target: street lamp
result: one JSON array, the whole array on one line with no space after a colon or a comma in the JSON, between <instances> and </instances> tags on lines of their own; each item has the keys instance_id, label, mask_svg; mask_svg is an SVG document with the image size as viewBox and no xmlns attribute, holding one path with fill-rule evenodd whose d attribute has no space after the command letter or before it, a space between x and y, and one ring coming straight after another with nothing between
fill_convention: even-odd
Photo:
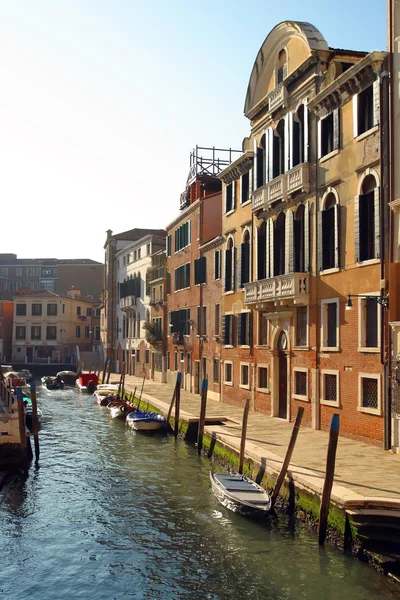
<instances>
[{"instance_id":1,"label":"street lamp","mask_svg":"<svg viewBox=\"0 0 400 600\"><path fill-rule=\"evenodd\" d=\"M347 301L345 309L349 311L353 309L353 304L351 298L353 297L367 299L375 299L378 304L388 309L389 307L389 297L381 295L369 295L355 294L351 294L349 293L347 297Z\"/></svg>"}]
</instances>

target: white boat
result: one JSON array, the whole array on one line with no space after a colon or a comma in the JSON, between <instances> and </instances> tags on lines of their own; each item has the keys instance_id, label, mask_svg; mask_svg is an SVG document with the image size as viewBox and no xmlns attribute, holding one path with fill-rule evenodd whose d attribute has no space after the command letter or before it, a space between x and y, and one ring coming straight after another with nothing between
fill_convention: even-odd
<instances>
[{"instance_id":1,"label":"white boat","mask_svg":"<svg viewBox=\"0 0 400 600\"><path fill-rule=\"evenodd\" d=\"M258 515L268 513L271 509L271 499L267 491L255 482L243 475L226 473L222 474L217 474L210 472L210 477L212 490L223 506L235 512L239 512L243 514L249 514Z\"/></svg>"},{"instance_id":2,"label":"white boat","mask_svg":"<svg viewBox=\"0 0 400 600\"><path fill-rule=\"evenodd\" d=\"M98 384L97 387L97 391L104 390L110 390L111 392L118 391L119 385L117 384Z\"/></svg>"},{"instance_id":3,"label":"white boat","mask_svg":"<svg viewBox=\"0 0 400 600\"><path fill-rule=\"evenodd\" d=\"M108 407L110 412L110 416L113 418L118 418L125 419L127 414L128 410L127 404L122 402L120 403L117 401L110 404L112 405Z\"/></svg>"},{"instance_id":4,"label":"white boat","mask_svg":"<svg viewBox=\"0 0 400 600\"><path fill-rule=\"evenodd\" d=\"M151 431L158 430L166 426L166 420L164 416L160 414L154 412L140 411L132 411L127 415L126 420L127 425L138 431Z\"/></svg>"},{"instance_id":5,"label":"white boat","mask_svg":"<svg viewBox=\"0 0 400 600\"><path fill-rule=\"evenodd\" d=\"M81 392L87 393L91 393L93 394L97 387L98 381L97 374L93 373L82 373L76 381L75 384Z\"/></svg>"}]
</instances>

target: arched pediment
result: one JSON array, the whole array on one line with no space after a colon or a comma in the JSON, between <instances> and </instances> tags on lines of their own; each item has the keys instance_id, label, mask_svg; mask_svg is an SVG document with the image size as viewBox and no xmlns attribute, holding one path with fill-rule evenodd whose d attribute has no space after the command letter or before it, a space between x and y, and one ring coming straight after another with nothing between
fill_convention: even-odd
<instances>
[{"instance_id":1,"label":"arched pediment","mask_svg":"<svg viewBox=\"0 0 400 600\"><path fill-rule=\"evenodd\" d=\"M285 50L287 57L287 70L285 75L288 76L310 57L313 51L329 50L328 45L321 33L312 25L306 22L284 21L273 28L266 38L257 55L250 77L245 100L244 112L247 117L254 106L276 87L275 72L276 61L280 51Z\"/></svg>"}]
</instances>

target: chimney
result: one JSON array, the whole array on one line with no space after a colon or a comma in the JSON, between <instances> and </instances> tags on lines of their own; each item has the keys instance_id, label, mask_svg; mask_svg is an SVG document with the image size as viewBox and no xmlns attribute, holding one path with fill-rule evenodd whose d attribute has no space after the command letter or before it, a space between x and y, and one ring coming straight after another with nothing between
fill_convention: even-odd
<instances>
[{"instance_id":1,"label":"chimney","mask_svg":"<svg viewBox=\"0 0 400 600\"><path fill-rule=\"evenodd\" d=\"M81 295L80 290L75 288L75 286L71 286L71 287L68 291L68 293L67 293L69 297L74 299L80 296Z\"/></svg>"}]
</instances>

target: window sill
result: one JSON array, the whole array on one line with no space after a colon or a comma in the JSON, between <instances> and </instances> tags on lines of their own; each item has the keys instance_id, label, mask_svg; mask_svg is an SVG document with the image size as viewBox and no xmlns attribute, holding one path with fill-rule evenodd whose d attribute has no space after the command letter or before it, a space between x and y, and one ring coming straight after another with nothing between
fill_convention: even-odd
<instances>
[{"instance_id":1,"label":"window sill","mask_svg":"<svg viewBox=\"0 0 400 600\"><path fill-rule=\"evenodd\" d=\"M251 204L251 199L250 199L248 200L247 200L239 205L242 206L240 207L244 207L247 206Z\"/></svg>"},{"instance_id":2,"label":"window sill","mask_svg":"<svg viewBox=\"0 0 400 600\"><path fill-rule=\"evenodd\" d=\"M222 346L226 349L232 349L233 347L233 345L227 344L228 345L224 345Z\"/></svg>"},{"instance_id":3,"label":"window sill","mask_svg":"<svg viewBox=\"0 0 400 600\"><path fill-rule=\"evenodd\" d=\"M259 344L254 346L255 349L268 349L271 347L267 344Z\"/></svg>"},{"instance_id":4,"label":"window sill","mask_svg":"<svg viewBox=\"0 0 400 600\"><path fill-rule=\"evenodd\" d=\"M365 353L372 353L376 354L380 353L380 348L378 347L358 347L358 352Z\"/></svg>"},{"instance_id":5,"label":"window sill","mask_svg":"<svg viewBox=\"0 0 400 600\"><path fill-rule=\"evenodd\" d=\"M326 161L335 156L339 153L340 149L336 149L334 150L320 158L319 159L319 164L320 164Z\"/></svg>"},{"instance_id":6,"label":"window sill","mask_svg":"<svg viewBox=\"0 0 400 600\"><path fill-rule=\"evenodd\" d=\"M249 349L250 347L250 345L249 345L243 344L245 345L239 345L239 348L244 349Z\"/></svg>"},{"instance_id":7,"label":"window sill","mask_svg":"<svg viewBox=\"0 0 400 600\"><path fill-rule=\"evenodd\" d=\"M249 390L250 388L249 384L239 384L239 386L242 390L243 389Z\"/></svg>"},{"instance_id":8,"label":"window sill","mask_svg":"<svg viewBox=\"0 0 400 600\"><path fill-rule=\"evenodd\" d=\"M294 345L293 350L300 351L309 351L310 349L311 348L307 345L308 346L295 346Z\"/></svg>"},{"instance_id":9,"label":"window sill","mask_svg":"<svg viewBox=\"0 0 400 600\"><path fill-rule=\"evenodd\" d=\"M320 271L320 275L327 275L339 272L340 270L340 268L338 267L335 267L331 268L323 270Z\"/></svg>"},{"instance_id":10,"label":"window sill","mask_svg":"<svg viewBox=\"0 0 400 600\"><path fill-rule=\"evenodd\" d=\"M270 394L271 393L269 389L267 388L256 388L256 391L260 393L266 394Z\"/></svg>"},{"instance_id":11,"label":"window sill","mask_svg":"<svg viewBox=\"0 0 400 600\"><path fill-rule=\"evenodd\" d=\"M298 400L306 402L310 402L310 399L306 396L301 395L297 394L292 394L292 398Z\"/></svg>"},{"instance_id":12,"label":"window sill","mask_svg":"<svg viewBox=\"0 0 400 600\"><path fill-rule=\"evenodd\" d=\"M335 401L320 399L320 403L323 405L328 406L339 408L340 408L340 406L339 401Z\"/></svg>"},{"instance_id":13,"label":"window sill","mask_svg":"<svg viewBox=\"0 0 400 600\"><path fill-rule=\"evenodd\" d=\"M230 291L226 291L225 290L224 295L231 295L235 293L235 291L233 290L228 290Z\"/></svg>"},{"instance_id":14,"label":"window sill","mask_svg":"<svg viewBox=\"0 0 400 600\"><path fill-rule=\"evenodd\" d=\"M375 125L375 126L359 135L356 138L355 136L355 141L361 141L366 138L373 134L379 130L379 126L377 125Z\"/></svg>"},{"instance_id":15,"label":"window sill","mask_svg":"<svg viewBox=\"0 0 400 600\"><path fill-rule=\"evenodd\" d=\"M224 385L227 386L233 387L233 382L230 382L224 381Z\"/></svg>"},{"instance_id":16,"label":"window sill","mask_svg":"<svg viewBox=\"0 0 400 600\"><path fill-rule=\"evenodd\" d=\"M378 258L372 258L374 259L369 259L362 261L360 261L357 263L359 267L365 266L378 264L380 263L380 259Z\"/></svg>"},{"instance_id":17,"label":"window sill","mask_svg":"<svg viewBox=\"0 0 400 600\"><path fill-rule=\"evenodd\" d=\"M327 352L339 352L340 350L340 348L338 347L325 347L321 346L320 349L320 351Z\"/></svg>"},{"instance_id":18,"label":"window sill","mask_svg":"<svg viewBox=\"0 0 400 600\"><path fill-rule=\"evenodd\" d=\"M191 289L189 285L188 287L179 289L180 290L174 290L173 294L174 293L175 294L182 291L189 290Z\"/></svg>"},{"instance_id":19,"label":"window sill","mask_svg":"<svg viewBox=\"0 0 400 600\"><path fill-rule=\"evenodd\" d=\"M378 409L369 408L358 406L357 410L360 412L377 416L382 416L382 412L381 409L377 408Z\"/></svg>"},{"instance_id":20,"label":"window sill","mask_svg":"<svg viewBox=\"0 0 400 600\"><path fill-rule=\"evenodd\" d=\"M225 213L224 216L229 216L235 213L235 209L231 209L231 210Z\"/></svg>"}]
</instances>

